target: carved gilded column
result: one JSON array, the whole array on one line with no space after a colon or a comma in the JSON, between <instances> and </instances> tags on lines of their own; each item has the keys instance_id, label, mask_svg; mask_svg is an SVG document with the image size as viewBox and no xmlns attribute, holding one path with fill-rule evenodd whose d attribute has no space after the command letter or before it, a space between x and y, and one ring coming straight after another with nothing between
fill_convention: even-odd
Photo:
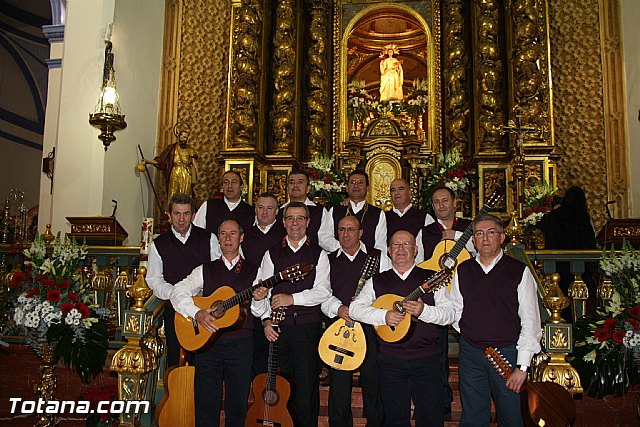
<instances>
[{"instance_id":1,"label":"carved gilded column","mask_svg":"<svg viewBox=\"0 0 640 427\"><path fill-rule=\"evenodd\" d=\"M231 84L231 95L229 99L229 137L228 141L230 148L255 148L257 144L258 112L260 72L261 66L259 46L261 41L263 11L259 0L242 0L240 8L234 16L233 25L233 58Z\"/></svg>"},{"instance_id":2,"label":"carved gilded column","mask_svg":"<svg viewBox=\"0 0 640 427\"><path fill-rule=\"evenodd\" d=\"M447 148L454 149L463 154L469 153L468 118L470 111L470 104L468 90L468 73L469 63L468 52L464 37L465 27L465 17L468 12L465 8L465 2L461 0L453 0L446 3L444 12L445 18L444 38L445 60L444 66L445 90L445 119Z\"/></svg>"},{"instance_id":3,"label":"carved gilded column","mask_svg":"<svg viewBox=\"0 0 640 427\"><path fill-rule=\"evenodd\" d=\"M541 130L540 134L528 134L525 141L533 139L538 142L552 143L550 91L550 74L548 32L548 14L545 0L520 1L512 2L509 15L511 20L511 56L514 60L509 63L512 67L512 85L513 107L522 115L524 123Z\"/></svg>"},{"instance_id":4,"label":"carved gilded column","mask_svg":"<svg viewBox=\"0 0 640 427\"><path fill-rule=\"evenodd\" d=\"M308 81L307 110L306 141L308 145L308 152L309 156L319 155L325 153L327 149L329 94L330 83L328 74L327 47L330 42L327 29L328 12L329 0L310 0L307 5L310 10L309 36L310 40L308 48Z\"/></svg>"},{"instance_id":5,"label":"carved gilded column","mask_svg":"<svg viewBox=\"0 0 640 427\"><path fill-rule=\"evenodd\" d=\"M477 152L506 151L505 141L500 135L500 127L505 123L503 99L503 81L504 77L503 64L500 58L500 40L499 36L500 16L498 2L494 0L475 0L474 5L474 11L475 23L473 36L475 49L474 56L475 67L476 100Z\"/></svg>"},{"instance_id":6,"label":"carved gilded column","mask_svg":"<svg viewBox=\"0 0 640 427\"><path fill-rule=\"evenodd\" d=\"M272 105L272 142L271 153L283 155L293 154L295 137L296 113L295 105L296 97L296 64L297 53L296 48L297 44L296 39L296 0L278 0L276 10L273 58L273 81L274 87Z\"/></svg>"}]
</instances>

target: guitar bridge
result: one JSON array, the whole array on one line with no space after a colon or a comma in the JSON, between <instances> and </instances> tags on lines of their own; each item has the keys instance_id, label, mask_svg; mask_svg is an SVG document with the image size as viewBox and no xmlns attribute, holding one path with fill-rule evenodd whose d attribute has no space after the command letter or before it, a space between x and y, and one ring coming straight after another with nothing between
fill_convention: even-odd
<instances>
[{"instance_id":1,"label":"guitar bridge","mask_svg":"<svg viewBox=\"0 0 640 427\"><path fill-rule=\"evenodd\" d=\"M192 318L192 325L194 330L194 334L197 335L199 335L200 331L199 330L199 326L197 320L194 318Z\"/></svg>"}]
</instances>

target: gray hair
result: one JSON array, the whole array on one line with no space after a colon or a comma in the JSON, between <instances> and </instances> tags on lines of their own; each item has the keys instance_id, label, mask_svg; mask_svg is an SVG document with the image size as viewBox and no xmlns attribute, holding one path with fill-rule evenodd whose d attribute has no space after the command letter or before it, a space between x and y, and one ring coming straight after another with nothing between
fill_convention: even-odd
<instances>
[{"instance_id":1,"label":"gray hair","mask_svg":"<svg viewBox=\"0 0 640 427\"><path fill-rule=\"evenodd\" d=\"M500 233L504 233L504 228L501 220L497 216L490 214L483 214L478 216L473 220L472 225L473 232L475 233L477 224L478 223L482 221L492 221L496 224L496 228Z\"/></svg>"}]
</instances>

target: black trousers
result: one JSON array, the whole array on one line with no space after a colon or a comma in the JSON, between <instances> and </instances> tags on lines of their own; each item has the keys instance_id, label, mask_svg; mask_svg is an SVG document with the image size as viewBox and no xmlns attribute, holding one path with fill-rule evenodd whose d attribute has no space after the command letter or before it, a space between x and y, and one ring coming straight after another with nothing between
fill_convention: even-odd
<instances>
[{"instance_id":1,"label":"black trousers","mask_svg":"<svg viewBox=\"0 0 640 427\"><path fill-rule=\"evenodd\" d=\"M252 350L253 340L250 336L242 339L219 339L209 348L203 352L196 354L196 360L194 388L195 394L196 427L220 427L220 412L222 408L223 381L225 385L225 427L244 427L248 405L248 398L251 381L251 369L253 354Z\"/></svg>"},{"instance_id":2,"label":"black trousers","mask_svg":"<svg viewBox=\"0 0 640 427\"><path fill-rule=\"evenodd\" d=\"M292 395L294 414L292 414L296 426L305 427L318 427L319 399L319 371L320 361L318 353L318 345L321 334L321 325L319 321L314 323L291 325L281 325L281 330L278 341L278 365L285 377L291 381L293 389Z\"/></svg>"},{"instance_id":3,"label":"black trousers","mask_svg":"<svg viewBox=\"0 0 640 427\"><path fill-rule=\"evenodd\" d=\"M442 372L439 358L437 354L429 357L409 360L400 359L382 352L378 356L379 364L382 402L385 413L384 426L407 427L411 425L410 415L412 399L414 404L415 427L434 426L440 427L444 426Z\"/></svg>"},{"instance_id":4,"label":"black trousers","mask_svg":"<svg viewBox=\"0 0 640 427\"><path fill-rule=\"evenodd\" d=\"M179 358L179 351L180 347L175 330L175 320L174 322L175 311L171 304L167 301L165 304L163 315L164 323L164 328L166 340L166 352L167 368L178 364Z\"/></svg>"},{"instance_id":5,"label":"black trousers","mask_svg":"<svg viewBox=\"0 0 640 427\"><path fill-rule=\"evenodd\" d=\"M362 324L366 339L367 351L363 362L359 369L363 400L364 415L367 420L367 427L378 427L383 425L384 412L381 404L378 365L378 342L372 326ZM353 371L343 371L329 368L331 381L330 385L328 407L329 423L330 427L353 427L353 420L351 406L352 381Z\"/></svg>"},{"instance_id":6,"label":"black trousers","mask_svg":"<svg viewBox=\"0 0 640 427\"><path fill-rule=\"evenodd\" d=\"M253 355L252 376L254 377L259 374L267 372L269 351L269 342L264 335L264 331L261 319L252 316L254 322L253 345Z\"/></svg>"},{"instance_id":7,"label":"black trousers","mask_svg":"<svg viewBox=\"0 0 640 427\"><path fill-rule=\"evenodd\" d=\"M449 372L450 374L448 355L449 346L448 339L448 326L438 326L438 330L439 334L437 351L443 375L444 401L444 409L447 413L451 411L451 404L453 401L453 394L449 382Z\"/></svg>"}]
</instances>

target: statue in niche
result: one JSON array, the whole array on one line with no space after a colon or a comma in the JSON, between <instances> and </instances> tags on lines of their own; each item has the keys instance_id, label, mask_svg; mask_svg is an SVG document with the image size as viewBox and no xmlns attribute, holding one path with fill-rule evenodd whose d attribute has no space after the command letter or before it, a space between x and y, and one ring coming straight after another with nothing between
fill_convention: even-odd
<instances>
[{"instance_id":1,"label":"statue in niche","mask_svg":"<svg viewBox=\"0 0 640 427\"><path fill-rule=\"evenodd\" d=\"M143 159L137 166L138 171L144 171L144 164L152 164L163 172L165 179L165 183L167 190L167 199L171 198L173 194L180 193L188 194L193 196L193 187L197 180L197 162L198 156L195 150L187 144L191 132L189 124L185 122L179 122L174 127L173 131L178 141L165 148L161 154L157 156L152 160Z\"/></svg>"},{"instance_id":2,"label":"statue in niche","mask_svg":"<svg viewBox=\"0 0 640 427\"><path fill-rule=\"evenodd\" d=\"M403 99L403 85L404 77L403 73L402 62L394 57L394 54L399 55L399 50L395 44L391 44L384 47L384 49L381 55L380 70L380 101L398 101Z\"/></svg>"}]
</instances>

